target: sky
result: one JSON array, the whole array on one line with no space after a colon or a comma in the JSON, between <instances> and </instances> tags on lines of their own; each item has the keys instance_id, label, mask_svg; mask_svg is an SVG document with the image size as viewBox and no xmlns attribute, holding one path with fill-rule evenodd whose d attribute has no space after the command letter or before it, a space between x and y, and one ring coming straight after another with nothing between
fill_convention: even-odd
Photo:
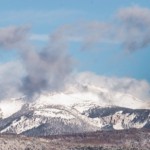
<instances>
[{"instance_id":1,"label":"sky","mask_svg":"<svg viewBox=\"0 0 150 150\"><path fill-rule=\"evenodd\" d=\"M60 84L64 85L66 77L73 73L88 72L95 74L99 76L104 76L110 78L129 78L140 82L143 81L147 83L148 87L146 95L149 95L150 69L149 61L150 55L150 1L146 0L126 0L122 1L118 0L113 1L105 0L84 0L80 1L74 0L40 0L36 1L26 0L12 0L0 1L0 77L0 83L7 85L5 88L1 88L0 97L4 97L5 93L14 93L14 90L7 90L12 86L19 86L19 91L31 96L35 93L39 93L44 90L57 90L61 89Z\"/></svg>"}]
</instances>

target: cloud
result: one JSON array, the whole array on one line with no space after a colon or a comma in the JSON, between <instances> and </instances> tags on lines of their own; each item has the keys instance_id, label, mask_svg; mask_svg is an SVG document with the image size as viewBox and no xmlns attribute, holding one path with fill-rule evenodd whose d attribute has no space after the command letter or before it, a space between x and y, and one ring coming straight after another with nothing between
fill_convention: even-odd
<instances>
[{"instance_id":1,"label":"cloud","mask_svg":"<svg viewBox=\"0 0 150 150\"><path fill-rule=\"evenodd\" d=\"M88 22L80 24L78 24L80 25L74 28L76 28L75 30L75 34L79 33L78 34L78 35L81 39L82 36L82 40L81 49L88 50L94 49L97 45L104 43L109 43L112 37L112 29L113 31L112 27L113 27L111 24L103 22L95 21L91 21L93 22Z\"/></svg>"},{"instance_id":2,"label":"cloud","mask_svg":"<svg viewBox=\"0 0 150 150\"><path fill-rule=\"evenodd\" d=\"M81 44L81 49L88 50L92 50L96 47L101 50L98 46L103 43L112 44L118 44L122 46L125 51L133 52L134 51L148 47L150 43L150 19L149 15L150 13L150 9L137 6L133 6L131 7L123 8L119 10L115 15L114 13L115 19L110 21L105 22L105 21L101 22L101 21L76 22L73 24L69 24L64 25L57 29L57 34L59 34L63 40L66 40L66 42L77 42ZM42 35L38 34L32 34L31 33L30 40L43 41L48 41L48 37L46 34ZM57 15L61 13L61 11L52 11L47 13L39 12L38 15L35 15L37 17L41 17L45 16L47 17L53 15ZM25 32L26 34L27 27L20 27L20 29L17 28L18 32L18 39L20 39L24 38L25 34L20 32ZM28 13L26 12L22 13L26 16L34 16L35 12L29 11ZM14 31L13 27L12 27L8 30L10 30ZM77 14L78 13L74 11L71 13L73 13ZM33 15L28 15L31 13ZM27 18L29 17L24 17Z\"/></svg>"},{"instance_id":3,"label":"cloud","mask_svg":"<svg viewBox=\"0 0 150 150\"><path fill-rule=\"evenodd\" d=\"M65 25L64 25L57 29L58 36L60 36L63 40L71 43L74 42L78 42L82 46L79 48L87 50L92 49L98 44L106 42L110 42L110 40L112 37L112 25L108 23L96 21L90 21L88 22L77 22L73 24Z\"/></svg>"},{"instance_id":4,"label":"cloud","mask_svg":"<svg viewBox=\"0 0 150 150\"><path fill-rule=\"evenodd\" d=\"M16 27L14 26L9 26L11 27L0 28L0 47L7 48L5 49L10 49L14 48L19 47L19 45L23 42L24 42L27 37L27 32L28 34L29 27L25 26Z\"/></svg>"},{"instance_id":5,"label":"cloud","mask_svg":"<svg viewBox=\"0 0 150 150\"><path fill-rule=\"evenodd\" d=\"M25 72L23 77L18 79L21 80L20 81L18 85L18 80L16 84L15 80L16 81L13 77L15 83L11 82L7 82L7 80L8 76L6 76L1 72L2 76L5 78L4 83L6 80L6 84L2 90L12 86L13 85L15 86L14 90L17 90L21 92L28 97L32 97L43 92L56 91L62 90L64 86L66 80L69 75L72 71L73 67L73 60L68 51L67 44L59 35L57 32L54 33L50 36L48 45L41 49L41 48L36 47L33 45L28 41L27 42L26 35L30 32L24 27L9 27L1 30L0 39L1 42L0 47L2 48L9 49L16 48L20 56L22 66L23 66ZM7 67L5 68L9 70L12 71L11 67ZM3 96L3 91L1 96L2 98ZM12 93L11 91L8 93ZM18 78L17 75L16 78Z\"/></svg>"},{"instance_id":6,"label":"cloud","mask_svg":"<svg viewBox=\"0 0 150 150\"><path fill-rule=\"evenodd\" d=\"M120 10L117 14L117 18L119 23L118 34L118 38L120 38L123 45L125 49L131 51L135 51L146 47L150 45L150 9L146 8L142 8L137 6L133 6L135 7L124 8Z\"/></svg>"},{"instance_id":7,"label":"cloud","mask_svg":"<svg viewBox=\"0 0 150 150\"><path fill-rule=\"evenodd\" d=\"M43 92L58 91L62 90L64 87L67 79L71 73L73 69L73 59L69 54L66 46L64 42L54 35L52 35L56 37L54 38L53 38L49 41L49 45L44 48L38 52L32 48L30 47L25 48L22 52L22 56L23 64L25 68L26 72L26 76L24 77L22 81L23 81L21 86L20 89L24 94L29 96L30 97L34 96L35 94L39 94Z\"/></svg>"},{"instance_id":8,"label":"cloud","mask_svg":"<svg viewBox=\"0 0 150 150\"><path fill-rule=\"evenodd\" d=\"M23 67L19 61L15 61L17 62L9 62L2 64L0 64L0 86L1 84L0 89L0 100L3 99L13 98L13 97L15 98L21 96L21 94L18 90L19 85L20 87L21 81L21 77L23 76L24 72L24 71Z\"/></svg>"},{"instance_id":9,"label":"cloud","mask_svg":"<svg viewBox=\"0 0 150 150\"><path fill-rule=\"evenodd\" d=\"M122 46L123 50L131 52L148 47L150 44L150 9L136 6L132 6L134 7L129 7L120 9L114 16L115 19L110 20L112 21L103 22L99 21L77 22L73 24L61 26L58 30L60 35L66 40L70 42L79 42L81 45L81 49L88 50L93 50L93 49L101 44L105 43L110 44L117 44ZM97 49L101 50L100 48ZM72 40L75 39L77 40Z\"/></svg>"},{"instance_id":10,"label":"cloud","mask_svg":"<svg viewBox=\"0 0 150 150\"><path fill-rule=\"evenodd\" d=\"M20 62L18 61L16 62L8 62L0 64L0 86L1 84L0 91L0 99L11 98L9 97L21 95L18 89L21 83L21 78L23 74L23 68ZM18 48L18 50L20 50L19 48L26 40L28 32L28 27L26 26L14 27L16 26L9 26L11 27L0 28L0 48L8 50L10 50Z\"/></svg>"},{"instance_id":11,"label":"cloud","mask_svg":"<svg viewBox=\"0 0 150 150\"><path fill-rule=\"evenodd\" d=\"M59 91L63 89L68 79L72 73L74 68L74 59L70 56L68 48L71 42L80 42L80 49L90 50L97 45L106 42L114 43L121 44L124 50L131 52L147 47L150 43L150 16L149 18L150 10L148 9L135 6L133 7L120 9L115 16L115 20L108 22L93 21L87 22L81 22L73 24L68 25L64 25L59 28L52 34L48 37L45 35L29 34L29 27L26 26L1 28L0 31L0 47L7 49L16 49L19 54L21 59L21 63L24 68L24 73L21 78L19 78L16 85L11 82L6 82L7 87L10 87L7 85L15 85L18 89L22 93L31 97L37 94L44 92L55 91ZM145 81L139 81L134 79L126 78L120 79L116 78L98 77L95 75L88 75L84 80L89 78L91 82L95 82L94 84L100 83L101 85L110 89L114 91L121 91L134 94L141 98L145 99L149 99L149 84ZM47 40L46 44L43 48L35 47L31 42L31 40ZM7 80L8 76L2 75L6 80L2 79L1 82Z\"/></svg>"},{"instance_id":12,"label":"cloud","mask_svg":"<svg viewBox=\"0 0 150 150\"><path fill-rule=\"evenodd\" d=\"M87 90L89 86L93 86L97 87L101 89L105 89L109 91L110 93L113 92L113 93L120 92L125 94L129 94L136 97L141 100L146 101L150 101L150 83L145 80L137 80L133 78L121 77L123 78L115 77L110 77L98 75L94 74L96 73L88 72L84 72L76 75L76 77L74 77L74 84L80 85L82 87L88 87L86 88Z\"/></svg>"}]
</instances>

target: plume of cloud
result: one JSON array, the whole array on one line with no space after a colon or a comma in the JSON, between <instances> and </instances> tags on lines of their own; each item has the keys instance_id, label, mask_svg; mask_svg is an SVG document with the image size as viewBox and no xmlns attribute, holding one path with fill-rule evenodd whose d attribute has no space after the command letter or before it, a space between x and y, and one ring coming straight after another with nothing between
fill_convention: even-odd
<instances>
[{"instance_id":1,"label":"plume of cloud","mask_svg":"<svg viewBox=\"0 0 150 150\"><path fill-rule=\"evenodd\" d=\"M24 68L24 73L21 78L19 84L7 82L5 82L5 87L9 87L15 86L20 92L29 97L32 97L42 92L51 91L55 91L62 90L64 85L65 85L65 82L72 70L73 60L71 56L69 55L68 51L67 46L64 40L60 38L59 34L57 32L50 36L49 43L48 45L41 49L40 50L32 45L31 43L27 42L26 36L28 33L28 29L27 31L25 27L15 27L11 28L6 28L2 30L1 31L0 39L1 43L0 46L3 48L7 49L16 48L18 53L20 54L21 61L22 65Z\"/></svg>"},{"instance_id":2,"label":"plume of cloud","mask_svg":"<svg viewBox=\"0 0 150 150\"><path fill-rule=\"evenodd\" d=\"M123 41L121 41L125 49L131 51L135 51L146 47L150 45L150 9L146 8L143 8L136 6L132 7L126 8L120 10L117 15L117 16L119 23L118 34L119 38Z\"/></svg>"},{"instance_id":3,"label":"plume of cloud","mask_svg":"<svg viewBox=\"0 0 150 150\"><path fill-rule=\"evenodd\" d=\"M1 63L0 66L0 100L2 99L16 97L20 95L21 94L18 90L19 85L20 87L21 82L21 78L23 74L23 68L20 62L18 61L14 62L10 61L12 62ZM10 27L0 28L0 48L6 49L9 50L15 49L20 47L21 44L25 42L28 34L28 29L30 29L26 26L22 26L18 27L14 26L8 26Z\"/></svg>"},{"instance_id":4,"label":"plume of cloud","mask_svg":"<svg viewBox=\"0 0 150 150\"><path fill-rule=\"evenodd\" d=\"M43 92L58 91L63 90L64 87L67 79L71 73L72 72L73 64L73 60L71 56L68 53L67 49L66 49L61 41L59 43L59 39L55 38L56 39L51 40L48 46L38 52L32 48L27 47L27 49L25 48L22 52L22 56L23 64L25 68L26 72L26 76L23 79L22 85L20 89L24 94L29 96L31 97L35 95L35 94L39 94Z\"/></svg>"},{"instance_id":5,"label":"plume of cloud","mask_svg":"<svg viewBox=\"0 0 150 150\"><path fill-rule=\"evenodd\" d=\"M1 84L0 89L0 100L4 99L20 97L21 95L22 94L18 91L18 87L19 87L21 83L21 79L24 73L24 71L23 67L19 61L15 62L11 62L13 61L5 63L4 64L0 64L0 86Z\"/></svg>"},{"instance_id":6,"label":"plume of cloud","mask_svg":"<svg viewBox=\"0 0 150 150\"><path fill-rule=\"evenodd\" d=\"M27 37L29 28L28 26L22 26L18 27L14 26L9 26L11 27L0 28L0 47L7 48L5 49L10 49L18 47L23 43L21 42L24 42Z\"/></svg>"},{"instance_id":7,"label":"plume of cloud","mask_svg":"<svg viewBox=\"0 0 150 150\"><path fill-rule=\"evenodd\" d=\"M93 49L94 46L100 43L107 42L117 42L123 45L124 49L132 52L149 46L150 42L150 9L135 6L134 7L126 8L121 9L116 15L117 16L115 21L107 22L102 22L96 21L76 24L70 25L65 25L61 27L49 37L48 45L41 49L34 47L27 39L29 32L29 27L26 26L16 27L0 28L0 47L7 49L16 49L20 55L22 62L22 66L24 66L25 73L20 82L18 89L24 94L30 96L28 97L47 91L55 91L63 89L63 88L68 77L72 72L73 68L73 58L69 55L68 48L68 44L71 40L75 40L81 42L81 48L88 49ZM101 85L103 82L103 86L108 83L108 87L114 90L121 90L131 92L135 91L136 95L139 95L144 88L147 92L148 97L149 95L149 84L145 81L137 82L137 80L131 79L125 79L121 80L112 78L112 79L105 78L101 78ZM117 81L116 83L112 80ZM94 76L96 79L98 77ZM138 88L141 87L142 89Z\"/></svg>"}]
</instances>

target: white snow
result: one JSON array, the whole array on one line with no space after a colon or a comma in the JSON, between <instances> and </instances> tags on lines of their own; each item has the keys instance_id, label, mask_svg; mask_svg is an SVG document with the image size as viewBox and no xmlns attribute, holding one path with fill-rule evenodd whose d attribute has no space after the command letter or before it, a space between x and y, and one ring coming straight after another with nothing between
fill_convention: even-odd
<instances>
[{"instance_id":1,"label":"white snow","mask_svg":"<svg viewBox=\"0 0 150 150\"><path fill-rule=\"evenodd\" d=\"M98 96L92 93L88 92L81 93L77 92L79 93L60 93L54 94L42 95L37 99L37 103L41 106L41 105L50 104L57 105L70 106L75 104L82 103L89 101L92 102L97 102L98 104L99 100Z\"/></svg>"},{"instance_id":2,"label":"white snow","mask_svg":"<svg viewBox=\"0 0 150 150\"><path fill-rule=\"evenodd\" d=\"M24 103L22 100L9 99L11 100L6 100L0 101L0 108L2 112L2 118L6 118L10 116L16 112L20 110Z\"/></svg>"},{"instance_id":3,"label":"white snow","mask_svg":"<svg viewBox=\"0 0 150 150\"><path fill-rule=\"evenodd\" d=\"M120 130L124 129L121 124L120 122L114 125L113 126L114 129L116 130Z\"/></svg>"},{"instance_id":4,"label":"white snow","mask_svg":"<svg viewBox=\"0 0 150 150\"><path fill-rule=\"evenodd\" d=\"M14 120L11 125L6 128L0 132L3 133L7 131L12 128L14 128L16 133L19 134L30 129L34 128L39 126L40 124L45 122L46 121L41 118L29 119L28 119L24 116L22 116L18 122L18 120Z\"/></svg>"},{"instance_id":5,"label":"white snow","mask_svg":"<svg viewBox=\"0 0 150 150\"><path fill-rule=\"evenodd\" d=\"M60 109L51 108L49 109L45 109L37 110L34 112L36 116L37 115L47 117L54 117L58 118L71 119L76 118L74 116L70 114L65 111L59 110Z\"/></svg>"}]
</instances>

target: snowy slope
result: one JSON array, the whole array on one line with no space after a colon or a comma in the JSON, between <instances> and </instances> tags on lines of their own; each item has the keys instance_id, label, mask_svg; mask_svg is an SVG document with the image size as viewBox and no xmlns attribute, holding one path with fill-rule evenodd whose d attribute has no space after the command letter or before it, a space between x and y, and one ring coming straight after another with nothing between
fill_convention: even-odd
<instances>
[{"instance_id":1,"label":"snowy slope","mask_svg":"<svg viewBox=\"0 0 150 150\"><path fill-rule=\"evenodd\" d=\"M2 116L2 119L0 119L0 132L2 133L6 132L11 133L23 134L35 136L40 135L62 134L71 133L91 131L117 129L115 130L134 128L138 128L149 127L150 123L150 105L129 94L119 93L118 92L114 93L104 89L91 86L86 90L82 91L75 89L68 90L63 93L53 93L43 94L38 97L35 101L29 103L24 101L24 97L23 99L4 101L0 103L0 107Z\"/></svg>"}]
</instances>

